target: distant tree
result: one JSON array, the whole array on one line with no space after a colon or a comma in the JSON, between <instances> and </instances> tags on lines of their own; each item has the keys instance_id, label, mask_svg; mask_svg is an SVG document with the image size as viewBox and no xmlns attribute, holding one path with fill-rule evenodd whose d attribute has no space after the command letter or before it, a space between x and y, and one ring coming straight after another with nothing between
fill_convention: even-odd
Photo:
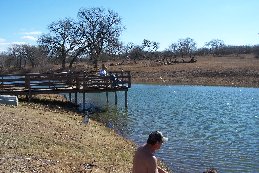
<instances>
[{"instance_id":1,"label":"distant tree","mask_svg":"<svg viewBox=\"0 0 259 173\"><path fill-rule=\"evenodd\" d=\"M211 54L215 56L217 56L222 55L223 51L223 49L225 46L224 41L218 39L214 39L210 41L205 43L205 47L207 47L210 51Z\"/></svg>"},{"instance_id":2,"label":"distant tree","mask_svg":"<svg viewBox=\"0 0 259 173\"><path fill-rule=\"evenodd\" d=\"M195 52L196 55L198 55L202 56L210 54L210 50L208 48L204 47L197 49Z\"/></svg>"},{"instance_id":3,"label":"distant tree","mask_svg":"<svg viewBox=\"0 0 259 173\"><path fill-rule=\"evenodd\" d=\"M129 51L129 57L130 59L139 60L144 58L145 56L145 52L143 51L143 47L141 46L137 46L139 45L135 46Z\"/></svg>"},{"instance_id":4,"label":"distant tree","mask_svg":"<svg viewBox=\"0 0 259 173\"><path fill-rule=\"evenodd\" d=\"M70 19L66 18L66 19L51 23L48 28L50 32L41 36L38 41L39 45L47 52L49 57L56 59L61 62L61 67L65 69L67 58L71 56L73 53L74 49L78 48L77 47L76 27L75 22Z\"/></svg>"},{"instance_id":5,"label":"distant tree","mask_svg":"<svg viewBox=\"0 0 259 173\"><path fill-rule=\"evenodd\" d=\"M121 23L121 19L117 13L111 10L106 10L102 8L93 8L87 9L81 8L78 13L79 24L78 33L80 40L78 47L84 50L88 51L89 57L90 55L90 59L94 64L97 69L98 57L103 53L108 52L112 49L116 49L119 45L119 37L121 33L124 28Z\"/></svg>"},{"instance_id":6,"label":"distant tree","mask_svg":"<svg viewBox=\"0 0 259 173\"><path fill-rule=\"evenodd\" d=\"M14 63L14 66L17 68L22 69L20 68L25 67L26 63L26 59L25 57L26 53L24 47L24 45L15 44L10 47L8 49L9 54L13 57L14 60L15 58L16 63Z\"/></svg>"},{"instance_id":7,"label":"distant tree","mask_svg":"<svg viewBox=\"0 0 259 173\"><path fill-rule=\"evenodd\" d=\"M142 47L143 51L145 49L147 49L147 51L152 52L154 52L158 50L159 48L159 43L154 41L149 41L151 40L144 39L142 43Z\"/></svg>"},{"instance_id":8,"label":"distant tree","mask_svg":"<svg viewBox=\"0 0 259 173\"><path fill-rule=\"evenodd\" d=\"M259 45L256 45L252 47L252 51L255 56L255 58L259 58Z\"/></svg>"},{"instance_id":9,"label":"distant tree","mask_svg":"<svg viewBox=\"0 0 259 173\"><path fill-rule=\"evenodd\" d=\"M46 56L44 54L44 53L40 48L40 47L28 45L23 45L24 51L24 57L27 61L29 65L33 68L40 65L43 61L45 64Z\"/></svg>"},{"instance_id":10,"label":"distant tree","mask_svg":"<svg viewBox=\"0 0 259 173\"><path fill-rule=\"evenodd\" d=\"M179 53L178 48L179 50L178 45L177 43L172 43L169 47L169 51L171 51L174 58L176 58Z\"/></svg>"},{"instance_id":11,"label":"distant tree","mask_svg":"<svg viewBox=\"0 0 259 173\"><path fill-rule=\"evenodd\" d=\"M237 56L239 56L241 54L248 54L252 52L252 47L250 46L244 46L246 45L242 46L233 46L229 45L231 46L225 46L224 51L224 53L225 55L234 54Z\"/></svg>"},{"instance_id":12,"label":"distant tree","mask_svg":"<svg viewBox=\"0 0 259 173\"><path fill-rule=\"evenodd\" d=\"M147 48L149 50L151 46L152 42L150 40L144 39L142 43L142 45L143 49Z\"/></svg>"},{"instance_id":13,"label":"distant tree","mask_svg":"<svg viewBox=\"0 0 259 173\"><path fill-rule=\"evenodd\" d=\"M2 52L0 55L0 70L2 71L7 69L13 66L14 66L15 61L14 57L13 57L7 52Z\"/></svg>"},{"instance_id":14,"label":"distant tree","mask_svg":"<svg viewBox=\"0 0 259 173\"><path fill-rule=\"evenodd\" d=\"M155 51L156 52L159 48L160 43L159 42L155 42L155 40L152 44L153 51Z\"/></svg>"},{"instance_id":15,"label":"distant tree","mask_svg":"<svg viewBox=\"0 0 259 173\"><path fill-rule=\"evenodd\" d=\"M178 50L180 54L180 55L183 59L184 56L189 56L190 58L194 55L193 54L197 48L196 47L196 41L195 43L194 39L188 38L184 38L186 39L179 39L178 42Z\"/></svg>"},{"instance_id":16,"label":"distant tree","mask_svg":"<svg viewBox=\"0 0 259 173\"><path fill-rule=\"evenodd\" d=\"M5 57L5 61L4 64L9 68L13 66L20 69L27 67L27 65L33 68L37 66L43 62L46 62L46 56L42 50L39 47L31 45L26 44L16 45L18 44L10 46Z\"/></svg>"},{"instance_id":17,"label":"distant tree","mask_svg":"<svg viewBox=\"0 0 259 173\"><path fill-rule=\"evenodd\" d=\"M130 42L131 43L123 44L122 42L119 53L121 58L129 58L129 54L134 47L135 47L134 43Z\"/></svg>"}]
</instances>

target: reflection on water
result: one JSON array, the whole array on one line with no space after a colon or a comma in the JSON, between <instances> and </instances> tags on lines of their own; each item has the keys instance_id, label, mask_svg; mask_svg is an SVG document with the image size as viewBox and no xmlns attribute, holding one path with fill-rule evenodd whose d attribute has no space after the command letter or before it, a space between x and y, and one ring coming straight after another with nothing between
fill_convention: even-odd
<instances>
[{"instance_id":1,"label":"reflection on water","mask_svg":"<svg viewBox=\"0 0 259 173\"><path fill-rule=\"evenodd\" d=\"M123 136L132 140L139 145L145 143L149 132L155 130L161 130L169 139L157 154L157 156L176 172L201 172L210 167L215 167L221 172L259 172L259 108L259 89L251 88L215 87L191 86L170 86L148 85L133 85L128 94L128 110L124 109L124 93L119 94L119 102L117 107L114 107L113 94L110 95L110 105L107 113L99 113L96 118L106 122L108 126L117 129ZM106 104L105 94L97 96L103 100L102 104Z\"/></svg>"}]
</instances>

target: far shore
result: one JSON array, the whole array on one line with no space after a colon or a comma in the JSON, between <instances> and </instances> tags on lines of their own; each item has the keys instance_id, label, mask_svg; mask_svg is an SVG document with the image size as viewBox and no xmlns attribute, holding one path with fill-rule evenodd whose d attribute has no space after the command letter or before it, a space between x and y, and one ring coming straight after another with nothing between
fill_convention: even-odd
<instances>
[{"instance_id":1,"label":"far shore","mask_svg":"<svg viewBox=\"0 0 259 173\"><path fill-rule=\"evenodd\" d=\"M127 61L122 64L121 65L120 61L112 62L105 62L109 70L120 70L131 71L132 79L133 83L159 84L172 85L189 85L212 86L223 86L244 87L248 87L259 88L259 58L256 58L252 55L239 55L238 57L234 56L220 57L197 57L197 62L193 63L177 63L169 65L148 60L135 61ZM114 64L120 64L115 66L110 66L111 63Z\"/></svg>"}]
</instances>

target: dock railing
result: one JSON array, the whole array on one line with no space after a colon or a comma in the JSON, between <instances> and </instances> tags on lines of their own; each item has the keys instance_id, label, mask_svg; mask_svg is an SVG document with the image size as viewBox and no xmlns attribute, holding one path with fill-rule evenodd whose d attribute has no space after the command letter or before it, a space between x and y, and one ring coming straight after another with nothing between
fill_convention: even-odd
<instances>
[{"instance_id":1,"label":"dock railing","mask_svg":"<svg viewBox=\"0 0 259 173\"><path fill-rule=\"evenodd\" d=\"M10 74L6 75L0 74L0 94L19 95L48 94L66 92L104 92L127 91L131 86L131 77L129 71L112 71L106 76L101 76L96 72L88 72L74 73L70 72L52 73L44 73L42 74L38 73L16 74Z\"/></svg>"}]
</instances>

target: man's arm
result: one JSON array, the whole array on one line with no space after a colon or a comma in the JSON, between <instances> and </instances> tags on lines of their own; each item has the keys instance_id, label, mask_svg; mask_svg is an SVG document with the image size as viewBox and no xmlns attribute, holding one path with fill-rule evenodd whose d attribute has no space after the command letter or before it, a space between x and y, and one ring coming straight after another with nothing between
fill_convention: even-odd
<instances>
[{"instance_id":1,"label":"man's arm","mask_svg":"<svg viewBox=\"0 0 259 173\"><path fill-rule=\"evenodd\" d=\"M155 156L154 156L149 160L148 169L148 173L169 173L167 172L159 167L158 168L157 161L157 160Z\"/></svg>"},{"instance_id":2,"label":"man's arm","mask_svg":"<svg viewBox=\"0 0 259 173\"><path fill-rule=\"evenodd\" d=\"M158 173L169 173L167 172L161 168L160 167L156 168L158 169Z\"/></svg>"},{"instance_id":3,"label":"man's arm","mask_svg":"<svg viewBox=\"0 0 259 173\"><path fill-rule=\"evenodd\" d=\"M155 156L151 156L153 157L149 157L147 161L147 173L159 173L157 167L158 169L157 164L157 160Z\"/></svg>"}]
</instances>

